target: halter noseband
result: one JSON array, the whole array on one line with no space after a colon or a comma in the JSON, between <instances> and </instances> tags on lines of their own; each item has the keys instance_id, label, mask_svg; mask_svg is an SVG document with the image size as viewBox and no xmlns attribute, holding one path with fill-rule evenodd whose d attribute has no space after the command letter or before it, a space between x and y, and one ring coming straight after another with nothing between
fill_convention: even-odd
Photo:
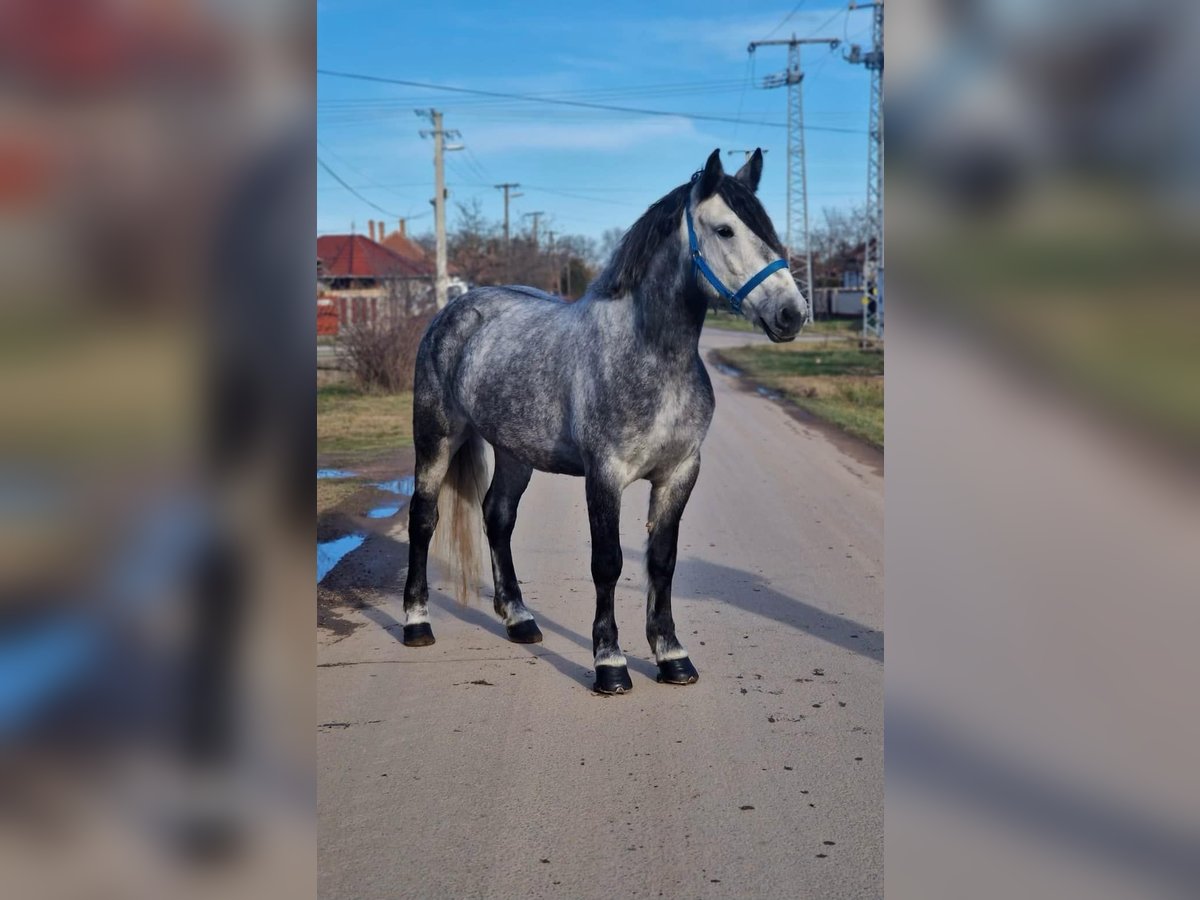
<instances>
[{"instance_id":1,"label":"halter noseband","mask_svg":"<svg viewBox=\"0 0 1200 900\"><path fill-rule=\"evenodd\" d=\"M773 273L788 266L787 262L784 258L777 259L767 265L745 283L735 292L726 287L713 271L702 255L695 232L691 210L691 198L689 197L685 212L690 251L693 264L718 293L726 299L734 312L740 314L743 300L760 284Z\"/></svg>"}]
</instances>

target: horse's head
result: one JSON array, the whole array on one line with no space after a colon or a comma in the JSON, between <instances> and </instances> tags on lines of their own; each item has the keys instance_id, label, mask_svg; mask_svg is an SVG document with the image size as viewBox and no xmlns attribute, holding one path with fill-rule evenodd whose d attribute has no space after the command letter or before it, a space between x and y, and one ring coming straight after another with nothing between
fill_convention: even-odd
<instances>
[{"instance_id":1,"label":"horse's head","mask_svg":"<svg viewBox=\"0 0 1200 900\"><path fill-rule=\"evenodd\" d=\"M702 171L693 179L684 225L702 289L727 300L749 320L760 325L773 342L791 341L810 318L810 306L785 264L786 253L767 214L755 195L761 176L763 161L761 150L757 150L735 175L729 176L723 171L719 150L714 150Z\"/></svg>"}]
</instances>

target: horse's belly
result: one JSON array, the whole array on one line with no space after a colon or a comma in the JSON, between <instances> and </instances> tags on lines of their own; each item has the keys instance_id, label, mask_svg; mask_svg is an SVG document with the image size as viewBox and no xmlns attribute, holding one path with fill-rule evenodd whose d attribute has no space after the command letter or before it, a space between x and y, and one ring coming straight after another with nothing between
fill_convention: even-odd
<instances>
[{"instance_id":1,"label":"horse's belly","mask_svg":"<svg viewBox=\"0 0 1200 900\"><path fill-rule=\"evenodd\" d=\"M481 417L473 423L483 438L494 447L501 448L523 462L537 470L554 474L583 475L584 471L582 456L574 445L553 429L533 427L528 421L522 423L498 421L489 421L487 417Z\"/></svg>"}]
</instances>

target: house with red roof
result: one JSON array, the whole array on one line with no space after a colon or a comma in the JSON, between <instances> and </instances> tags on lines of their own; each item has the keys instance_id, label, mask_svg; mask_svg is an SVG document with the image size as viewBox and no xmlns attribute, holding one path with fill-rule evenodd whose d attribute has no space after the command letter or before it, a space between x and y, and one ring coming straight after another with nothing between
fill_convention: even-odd
<instances>
[{"instance_id":1,"label":"house with red roof","mask_svg":"<svg viewBox=\"0 0 1200 900\"><path fill-rule=\"evenodd\" d=\"M317 240L318 274L318 325L320 334L335 334L344 327L378 322L382 317L417 315L432 307L434 300L433 288L434 268L422 254L403 253L362 235L352 234L320 235Z\"/></svg>"}]
</instances>

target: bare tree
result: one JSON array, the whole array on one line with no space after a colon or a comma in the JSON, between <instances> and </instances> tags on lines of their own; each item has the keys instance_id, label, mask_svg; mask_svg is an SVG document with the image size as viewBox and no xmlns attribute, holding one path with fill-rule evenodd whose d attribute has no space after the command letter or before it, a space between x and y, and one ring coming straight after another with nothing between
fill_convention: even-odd
<instances>
[{"instance_id":1,"label":"bare tree","mask_svg":"<svg viewBox=\"0 0 1200 900\"><path fill-rule=\"evenodd\" d=\"M622 228L611 228L604 231L595 247L595 254L590 260L598 268L604 267L619 244L625 232Z\"/></svg>"},{"instance_id":2,"label":"bare tree","mask_svg":"<svg viewBox=\"0 0 1200 900\"><path fill-rule=\"evenodd\" d=\"M460 275L472 284L500 283L505 277L506 268L499 226L485 218L478 200L473 199L457 205L458 215L455 227L448 240L448 253L454 267Z\"/></svg>"},{"instance_id":3,"label":"bare tree","mask_svg":"<svg viewBox=\"0 0 1200 900\"><path fill-rule=\"evenodd\" d=\"M847 209L825 207L822 212L823 221L810 233L815 258L827 262L839 255L853 251L864 244L870 235L870 225L864 205Z\"/></svg>"}]
</instances>

